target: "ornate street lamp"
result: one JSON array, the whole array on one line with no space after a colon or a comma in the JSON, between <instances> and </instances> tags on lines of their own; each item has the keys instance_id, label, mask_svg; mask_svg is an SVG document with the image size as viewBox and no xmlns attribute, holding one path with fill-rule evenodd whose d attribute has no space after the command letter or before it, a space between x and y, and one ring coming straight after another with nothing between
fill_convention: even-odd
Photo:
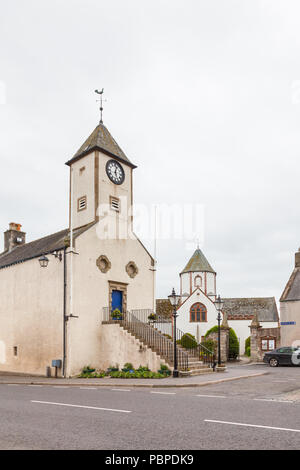
<instances>
[{"instance_id":1,"label":"ornate street lamp","mask_svg":"<svg viewBox=\"0 0 300 470\"><path fill-rule=\"evenodd\" d=\"M177 353L176 332L176 319L178 315L176 314L178 304L179 304L180 299L180 295L176 295L174 288L172 290L172 294L168 296L170 302L173 307L173 320L174 318L173 327L173 332L174 352L174 363L173 376L174 378L179 376L179 374L177 366Z\"/></svg>"},{"instance_id":2,"label":"ornate street lamp","mask_svg":"<svg viewBox=\"0 0 300 470\"><path fill-rule=\"evenodd\" d=\"M223 302L220 296L221 295L219 295L214 303L216 308L218 312L217 320L218 322L218 364L219 368L221 365L221 351L220 338L221 336L220 331L221 315L221 311L223 307Z\"/></svg>"},{"instance_id":3,"label":"ornate street lamp","mask_svg":"<svg viewBox=\"0 0 300 470\"><path fill-rule=\"evenodd\" d=\"M43 268L47 267L49 262L49 259L44 255L42 255L39 259L40 266Z\"/></svg>"}]
</instances>

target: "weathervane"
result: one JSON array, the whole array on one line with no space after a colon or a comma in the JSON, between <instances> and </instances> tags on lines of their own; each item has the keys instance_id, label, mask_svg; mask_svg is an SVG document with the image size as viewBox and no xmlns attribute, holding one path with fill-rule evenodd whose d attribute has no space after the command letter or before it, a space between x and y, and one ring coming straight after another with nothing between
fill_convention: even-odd
<instances>
[{"instance_id":1,"label":"weathervane","mask_svg":"<svg viewBox=\"0 0 300 470\"><path fill-rule=\"evenodd\" d=\"M100 100L96 100L96 101L100 101L100 121L101 125L103 122L102 118L103 106L103 101L102 97L104 90L104 89L103 87L101 91L95 90L95 94L96 93L100 95Z\"/></svg>"}]
</instances>

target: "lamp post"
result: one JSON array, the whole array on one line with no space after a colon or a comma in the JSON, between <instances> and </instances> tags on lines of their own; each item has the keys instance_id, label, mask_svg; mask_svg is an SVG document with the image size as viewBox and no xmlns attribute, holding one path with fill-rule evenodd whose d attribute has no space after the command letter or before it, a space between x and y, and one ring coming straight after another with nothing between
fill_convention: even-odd
<instances>
[{"instance_id":1,"label":"lamp post","mask_svg":"<svg viewBox=\"0 0 300 470\"><path fill-rule=\"evenodd\" d=\"M176 378L180 375L179 374L177 366L177 353L176 332L176 320L177 316L176 309L179 303L180 297L178 294L177 296L173 287L171 295L168 296L170 302L173 307L173 320L174 318L173 325L173 332L174 352L174 362L173 377Z\"/></svg>"},{"instance_id":2,"label":"lamp post","mask_svg":"<svg viewBox=\"0 0 300 470\"><path fill-rule=\"evenodd\" d=\"M219 368L221 365L221 351L220 336L221 338L220 329L221 315L221 311L223 307L223 302L220 296L221 295L219 295L214 303L216 308L218 312L217 320L218 322L218 364Z\"/></svg>"},{"instance_id":3,"label":"lamp post","mask_svg":"<svg viewBox=\"0 0 300 470\"><path fill-rule=\"evenodd\" d=\"M39 259L40 266L43 268L48 266L49 260L45 255L42 255Z\"/></svg>"}]
</instances>

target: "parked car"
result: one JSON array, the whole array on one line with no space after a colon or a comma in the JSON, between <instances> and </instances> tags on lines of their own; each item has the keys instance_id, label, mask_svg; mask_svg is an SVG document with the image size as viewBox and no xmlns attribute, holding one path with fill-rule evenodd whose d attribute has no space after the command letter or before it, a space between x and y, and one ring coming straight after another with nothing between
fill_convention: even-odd
<instances>
[{"instance_id":1,"label":"parked car","mask_svg":"<svg viewBox=\"0 0 300 470\"><path fill-rule=\"evenodd\" d=\"M300 365L300 347L282 347L266 353L264 354L263 361L268 364L272 367L276 367L280 365ZM293 355L293 360L291 359Z\"/></svg>"}]
</instances>

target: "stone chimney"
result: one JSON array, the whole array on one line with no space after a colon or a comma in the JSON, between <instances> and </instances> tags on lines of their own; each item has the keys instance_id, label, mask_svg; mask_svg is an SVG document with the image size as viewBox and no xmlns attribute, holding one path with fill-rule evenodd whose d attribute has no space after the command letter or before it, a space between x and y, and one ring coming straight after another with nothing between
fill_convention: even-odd
<instances>
[{"instance_id":1,"label":"stone chimney","mask_svg":"<svg viewBox=\"0 0 300 470\"><path fill-rule=\"evenodd\" d=\"M300 268L300 247L298 251L298 252L295 253L295 266L296 268Z\"/></svg>"},{"instance_id":2,"label":"stone chimney","mask_svg":"<svg viewBox=\"0 0 300 470\"><path fill-rule=\"evenodd\" d=\"M10 252L14 247L19 246L25 244L25 239L26 233L21 231L21 224L18 224L13 222L9 224L9 228L4 234L4 251L6 251Z\"/></svg>"}]
</instances>

